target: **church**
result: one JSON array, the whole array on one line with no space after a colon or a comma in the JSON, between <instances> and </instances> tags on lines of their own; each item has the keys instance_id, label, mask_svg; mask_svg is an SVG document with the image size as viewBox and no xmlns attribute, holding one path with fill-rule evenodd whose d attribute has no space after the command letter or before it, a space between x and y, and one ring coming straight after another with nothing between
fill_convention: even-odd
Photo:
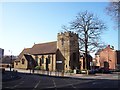
<instances>
[{"instance_id":1,"label":"church","mask_svg":"<svg viewBox=\"0 0 120 90\"><path fill-rule=\"evenodd\" d=\"M19 54L18 58L14 61L14 68L28 69L32 69L36 67L36 66L40 66L41 71L42 70L53 71L64 71L62 70L66 71L71 70L78 69L80 68L79 61L79 47L78 38L78 34L74 33L70 31L66 32L62 32L57 34L57 41L43 43L35 44L30 48L27 48L23 49L23 51Z\"/></svg>"}]
</instances>

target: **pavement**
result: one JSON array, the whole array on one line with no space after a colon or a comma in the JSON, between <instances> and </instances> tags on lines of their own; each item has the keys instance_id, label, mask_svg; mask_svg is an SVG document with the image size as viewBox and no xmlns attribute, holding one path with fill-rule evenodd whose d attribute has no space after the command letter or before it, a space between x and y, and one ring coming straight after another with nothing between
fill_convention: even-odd
<instances>
[{"instance_id":1,"label":"pavement","mask_svg":"<svg viewBox=\"0 0 120 90\"><path fill-rule=\"evenodd\" d=\"M109 79L116 80L120 79L120 72L116 73L108 74L95 74L91 75L81 74L67 73L64 73L64 76L63 73L59 72L54 72L42 71L38 70L40 71L36 70L35 69L34 74L47 75L47 76L51 76L55 77L53 76L58 77L64 77L77 78L90 79ZM17 72L26 73L33 73L29 71L31 70L15 69L12 68L12 72L14 69L16 71L17 70ZM9 68L5 68L6 71L9 71ZM16 75L14 74L11 75L15 75L16 78Z\"/></svg>"}]
</instances>

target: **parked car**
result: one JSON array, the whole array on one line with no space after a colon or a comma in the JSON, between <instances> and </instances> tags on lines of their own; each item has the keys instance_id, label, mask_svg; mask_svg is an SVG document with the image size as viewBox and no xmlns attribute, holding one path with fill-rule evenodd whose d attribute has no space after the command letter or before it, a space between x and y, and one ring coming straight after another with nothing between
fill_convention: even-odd
<instances>
[{"instance_id":1,"label":"parked car","mask_svg":"<svg viewBox=\"0 0 120 90\"><path fill-rule=\"evenodd\" d=\"M5 72L5 68L4 67L0 67L0 73L1 71L3 75Z\"/></svg>"},{"instance_id":2,"label":"parked car","mask_svg":"<svg viewBox=\"0 0 120 90\"><path fill-rule=\"evenodd\" d=\"M96 73L94 69L90 70L89 69L89 74L95 74Z\"/></svg>"},{"instance_id":3,"label":"parked car","mask_svg":"<svg viewBox=\"0 0 120 90\"><path fill-rule=\"evenodd\" d=\"M88 70L88 74L95 74L96 73L95 70ZM87 71L86 70L82 70L81 73L82 74L87 74Z\"/></svg>"},{"instance_id":4,"label":"parked car","mask_svg":"<svg viewBox=\"0 0 120 90\"><path fill-rule=\"evenodd\" d=\"M111 71L107 68L102 67L102 68L95 69L95 72L98 73L111 73Z\"/></svg>"}]
</instances>

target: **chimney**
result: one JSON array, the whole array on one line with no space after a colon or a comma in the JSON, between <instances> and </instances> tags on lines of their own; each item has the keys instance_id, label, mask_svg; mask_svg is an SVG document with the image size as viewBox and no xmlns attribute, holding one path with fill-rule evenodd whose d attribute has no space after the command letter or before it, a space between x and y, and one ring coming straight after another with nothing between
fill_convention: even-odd
<instances>
[{"instance_id":1,"label":"chimney","mask_svg":"<svg viewBox=\"0 0 120 90\"><path fill-rule=\"evenodd\" d=\"M108 45L108 48L110 48L110 45Z\"/></svg>"}]
</instances>

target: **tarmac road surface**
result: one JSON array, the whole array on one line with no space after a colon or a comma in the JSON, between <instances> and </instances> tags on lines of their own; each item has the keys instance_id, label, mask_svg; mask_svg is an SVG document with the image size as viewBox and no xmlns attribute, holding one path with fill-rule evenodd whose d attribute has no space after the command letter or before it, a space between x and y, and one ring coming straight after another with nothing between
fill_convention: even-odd
<instances>
[{"instance_id":1,"label":"tarmac road surface","mask_svg":"<svg viewBox=\"0 0 120 90\"><path fill-rule=\"evenodd\" d=\"M112 88L112 90L113 90L113 88L118 90L119 86L120 86L120 82L119 80L115 80L111 79L112 80L104 79L84 79L78 78L62 77L53 77L42 75L32 74L24 73L20 73L18 74L22 77L20 79L4 82L2 82L2 89L4 90L8 89L15 90L22 90L20 89L29 90L33 90L48 89L48 90L51 89L57 90L59 89L63 90L67 88L68 89L76 90L77 89L89 88L87 89L92 88L96 88L98 90L100 89L101 90L105 89L106 90L106 88Z\"/></svg>"}]
</instances>

